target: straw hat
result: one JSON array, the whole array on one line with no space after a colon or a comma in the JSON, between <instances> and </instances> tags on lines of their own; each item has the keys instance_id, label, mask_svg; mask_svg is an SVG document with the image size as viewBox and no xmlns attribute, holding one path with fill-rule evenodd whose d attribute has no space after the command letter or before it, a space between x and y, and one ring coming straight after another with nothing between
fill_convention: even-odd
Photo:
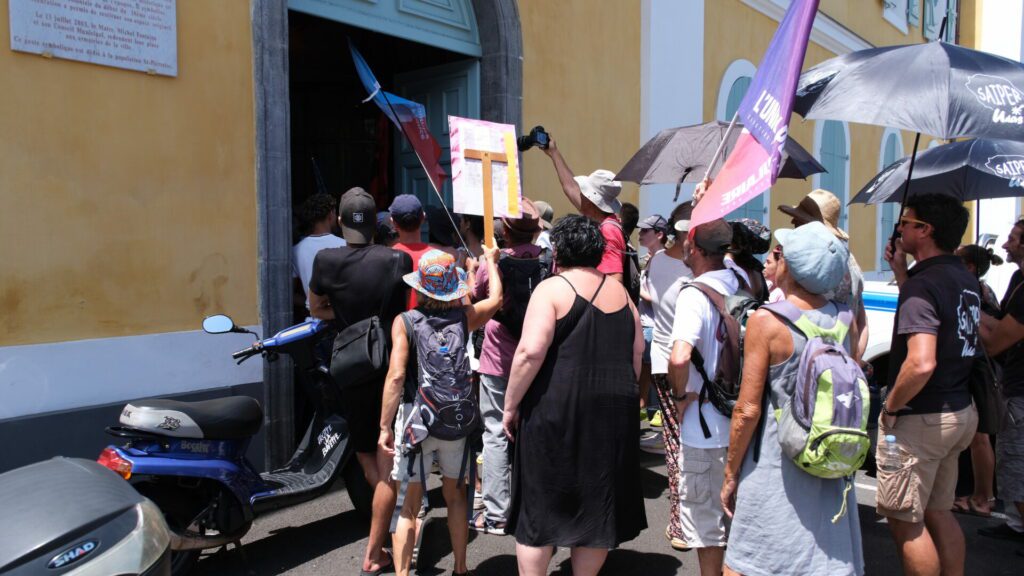
<instances>
[{"instance_id":1,"label":"straw hat","mask_svg":"<svg viewBox=\"0 0 1024 576\"><path fill-rule=\"evenodd\" d=\"M798 224L803 224L815 221L821 222L838 238L844 241L849 241L849 235L838 226L841 209L841 203L835 195L825 189L816 189L803 198L797 206L780 205L777 209L796 219Z\"/></svg>"}]
</instances>

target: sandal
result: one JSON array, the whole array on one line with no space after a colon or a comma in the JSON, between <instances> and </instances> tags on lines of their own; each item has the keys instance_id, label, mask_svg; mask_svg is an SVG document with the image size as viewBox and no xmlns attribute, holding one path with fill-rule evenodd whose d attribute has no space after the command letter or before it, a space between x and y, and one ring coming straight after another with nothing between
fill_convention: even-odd
<instances>
[{"instance_id":1,"label":"sandal","mask_svg":"<svg viewBox=\"0 0 1024 576\"><path fill-rule=\"evenodd\" d=\"M474 513L472 520L469 523L469 528L472 530L483 533L487 533L487 523L484 510L480 510Z\"/></svg>"},{"instance_id":2,"label":"sandal","mask_svg":"<svg viewBox=\"0 0 1024 576\"><path fill-rule=\"evenodd\" d=\"M507 523L503 522L493 522L485 518L485 511L482 510L477 512L469 523L470 529L482 533L494 535L506 535L505 528Z\"/></svg>"}]
</instances>

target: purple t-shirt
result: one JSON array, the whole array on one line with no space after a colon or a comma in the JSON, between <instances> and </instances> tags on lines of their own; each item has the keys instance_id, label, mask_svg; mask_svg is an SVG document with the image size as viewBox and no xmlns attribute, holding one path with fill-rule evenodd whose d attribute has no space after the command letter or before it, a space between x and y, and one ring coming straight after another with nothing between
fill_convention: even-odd
<instances>
[{"instance_id":1,"label":"purple t-shirt","mask_svg":"<svg viewBox=\"0 0 1024 576\"><path fill-rule=\"evenodd\" d=\"M484 327L484 339L480 356L479 373L508 379L512 361L518 341L502 323L490 319ZM543 248L532 244L525 244L502 250L502 252L516 258L538 258ZM486 265L478 267L474 295L474 300L478 300L486 297L488 293L488 273ZM504 296L503 305L507 306L509 302L509 295L507 289Z\"/></svg>"}]
</instances>

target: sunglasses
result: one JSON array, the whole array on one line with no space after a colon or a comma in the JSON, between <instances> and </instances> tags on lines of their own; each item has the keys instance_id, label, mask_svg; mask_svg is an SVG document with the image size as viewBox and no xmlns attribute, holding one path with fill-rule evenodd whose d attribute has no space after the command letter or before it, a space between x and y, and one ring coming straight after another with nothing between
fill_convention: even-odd
<instances>
[{"instance_id":1,"label":"sunglasses","mask_svg":"<svg viewBox=\"0 0 1024 576\"><path fill-rule=\"evenodd\" d=\"M921 220L908 217L901 217L899 221L900 226L904 226L910 223L917 225L916 227L920 228L921 227L930 225L930 224Z\"/></svg>"}]
</instances>

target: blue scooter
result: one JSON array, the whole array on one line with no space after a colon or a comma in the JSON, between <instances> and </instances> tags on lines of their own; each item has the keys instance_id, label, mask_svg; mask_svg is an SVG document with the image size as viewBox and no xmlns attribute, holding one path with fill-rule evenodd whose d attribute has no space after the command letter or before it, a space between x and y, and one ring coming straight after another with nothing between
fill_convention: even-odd
<instances>
[{"instance_id":1,"label":"blue scooter","mask_svg":"<svg viewBox=\"0 0 1024 576\"><path fill-rule=\"evenodd\" d=\"M97 461L131 481L136 489L162 509L171 531L172 575L180 576L192 571L202 550L236 543L248 532L255 517L267 511L311 500L325 493L341 475L355 508L368 517L372 502L372 492L350 447L348 427L342 413L339 389L314 352L316 345L330 332L324 322L315 319L286 329L232 355L240 363L258 354L272 361L281 354L292 356L300 375L299 382L315 409L312 419L290 462L280 469L260 474L245 457L247 447L264 422L260 403L247 396L192 402L158 399L135 400L124 407L119 420L121 425L107 428L107 433L126 440L125 444L104 449ZM229 317L220 315L206 318L202 326L207 333L252 333L236 326Z\"/></svg>"}]
</instances>

